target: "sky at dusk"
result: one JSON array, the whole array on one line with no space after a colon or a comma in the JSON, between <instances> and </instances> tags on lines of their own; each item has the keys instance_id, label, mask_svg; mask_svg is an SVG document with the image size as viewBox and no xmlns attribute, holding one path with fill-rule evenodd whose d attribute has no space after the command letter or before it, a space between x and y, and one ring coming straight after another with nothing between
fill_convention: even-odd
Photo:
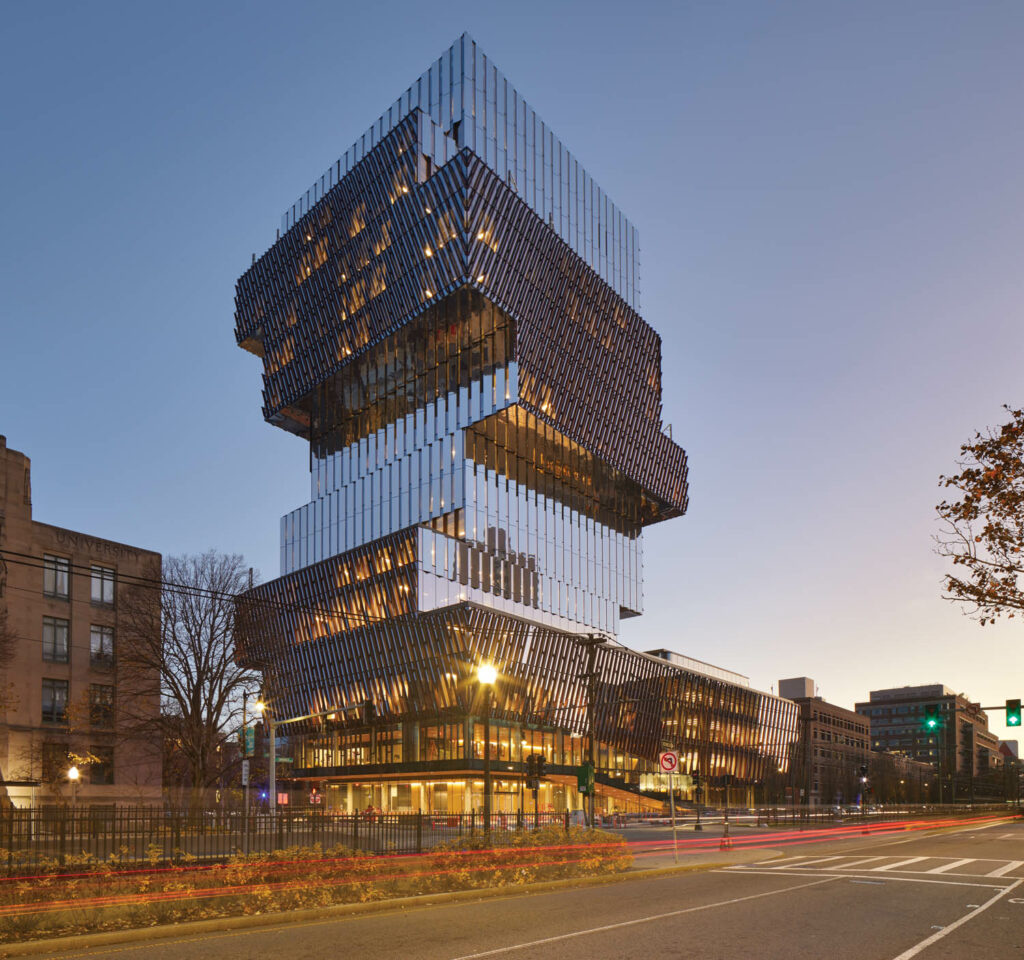
<instances>
[{"instance_id":1,"label":"sky at dusk","mask_svg":"<svg viewBox=\"0 0 1024 960\"><path fill-rule=\"evenodd\" d=\"M746 674L762 690L786 676L813 676L825 698L849 707L873 688L940 682L988 705L1024 694L1021 621L981 628L940 596L944 562L933 554L938 481L973 430L1004 422L1003 404L1024 404L1024 111L1024 5L1014 2L550 3L36 3L6 6L0 79L4 229L0 238L0 434L32 458L35 519L171 554L215 549L241 553L267 580L278 574L278 517L309 499L308 447L261 420L260 363L233 343L234 280L273 242L281 214L460 33L467 29L641 232L641 312L663 339L664 417L691 459L689 515L647 530L645 617L624 623L622 640L639 649L666 647ZM1001 711L989 723L1004 736Z\"/></svg>"}]
</instances>

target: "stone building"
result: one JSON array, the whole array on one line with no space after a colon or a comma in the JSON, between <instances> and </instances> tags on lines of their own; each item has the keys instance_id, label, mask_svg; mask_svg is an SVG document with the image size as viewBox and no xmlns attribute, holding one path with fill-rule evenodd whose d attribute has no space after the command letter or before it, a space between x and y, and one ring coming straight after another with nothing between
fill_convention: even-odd
<instances>
[{"instance_id":1,"label":"stone building","mask_svg":"<svg viewBox=\"0 0 1024 960\"><path fill-rule=\"evenodd\" d=\"M140 715L155 715L160 708L153 676L134 676L129 680L117 662L120 645L128 640L122 609L127 578L159 576L161 557L157 553L40 522L32 517L30 458L6 446L6 438L0 435L0 628L5 642L0 643L0 806L12 801L17 806L72 800L79 802L154 801L160 798L161 776L160 745L131 735ZM150 605L154 627L159 621L159 591L151 588L144 593L143 607ZM80 773L76 782L67 777L72 766Z\"/></svg>"},{"instance_id":2,"label":"stone building","mask_svg":"<svg viewBox=\"0 0 1024 960\"><path fill-rule=\"evenodd\" d=\"M797 803L802 801L813 805L855 802L860 793L860 768L870 764L871 752L868 721L857 713L826 701L815 693L814 681L806 677L779 680L779 695L797 703L800 709L800 723L801 733L794 770L794 781L791 793Z\"/></svg>"}]
</instances>

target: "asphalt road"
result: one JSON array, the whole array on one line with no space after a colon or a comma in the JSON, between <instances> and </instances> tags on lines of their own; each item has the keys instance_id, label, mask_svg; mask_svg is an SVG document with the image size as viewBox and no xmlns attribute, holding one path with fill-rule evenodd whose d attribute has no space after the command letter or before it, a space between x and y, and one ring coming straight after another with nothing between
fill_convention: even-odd
<instances>
[{"instance_id":1,"label":"asphalt road","mask_svg":"<svg viewBox=\"0 0 1024 960\"><path fill-rule=\"evenodd\" d=\"M788 848L779 859L700 872L545 893L423 907L362 916L141 943L60 955L125 960L198 960L213 957L246 960L307 960L340 957L362 960L482 960L486 958L565 960L678 958L860 960L1007 960L1024 957L1024 824L1014 823L948 833L854 837L836 842Z\"/></svg>"}]
</instances>

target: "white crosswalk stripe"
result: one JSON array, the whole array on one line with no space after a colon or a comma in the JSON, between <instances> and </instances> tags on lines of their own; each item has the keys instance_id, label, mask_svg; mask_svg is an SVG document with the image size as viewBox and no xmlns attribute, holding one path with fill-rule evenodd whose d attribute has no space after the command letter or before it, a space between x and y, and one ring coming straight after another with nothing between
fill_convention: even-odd
<instances>
[{"instance_id":1,"label":"white crosswalk stripe","mask_svg":"<svg viewBox=\"0 0 1024 960\"><path fill-rule=\"evenodd\" d=\"M931 874L941 874L953 870L958 867L975 862L975 858L967 858L965 859L955 860L924 872Z\"/></svg>"},{"instance_id":2,"label":"white crosswalk stripe","mask_svg":"<svg viewBox=\"0 0 1024 960\"><path fill-rule=\"evenodd\" d=\"M1001 877L1012 871L1024 866L1024 861L1014 860L984 875L987 877Z\"/></svg>"},{"instance_id":3,"label":"white crosswalk stripe","mask_svg":"<svg viewBox=\"0 0 1024 960\"><path fill-rule=\"evenodd\" d=\"M870 868L871 872L882 872L896 869L904 866L923 861L930 858L924 857L911 857L891 864Z\"/></svg>"},{"instance_id":4,"label":"white crosswalk stripe","mask_svg":"<svg viewBox=\"0 0 1024 960\"><path fill-rule=\"evenodd\" d=\"M837 866L837 869L851 869L867 863L876 862L884 858L880 856L872 856L870 857L855 859L853 862L840 865Z\"/></svg>"},{"instance_id":5,"label":"white crosswalk stripe","mask_svg":"<svg viewBox=\"0 0 1024 960\"><path fill-rule=\"evenodd\" d=\"M1024 874L1024 860L999 861L988 858L950 858L921 856L906 858L897 858L880 856L858 857L847 854L821 857L794 856L771 861L760 869L783 871L807 871L866 873L888 873L918 876L936 875L940 877L947 875L966 877L1002 878L1017 872ZM752 869L752 865L741 865L730 869ZM988 870L993 863L1001 864L994 869ZM930 866L937 861L944 861L935 866ZM925 867L925 861L931 862Z\"/></svg>"},{"instance_id":6,"label":"white crosswalk stripe","mask_svg":"<svg viewBox=\"0 0 1024 960\"><path fill-rule=\"evenodd\" d=\"M791 864L790 866L802 868L813 864L817 864L829 862L846 858L844 856L834 856L810 859L798 864Z\"/></svg>"}]
</instances>

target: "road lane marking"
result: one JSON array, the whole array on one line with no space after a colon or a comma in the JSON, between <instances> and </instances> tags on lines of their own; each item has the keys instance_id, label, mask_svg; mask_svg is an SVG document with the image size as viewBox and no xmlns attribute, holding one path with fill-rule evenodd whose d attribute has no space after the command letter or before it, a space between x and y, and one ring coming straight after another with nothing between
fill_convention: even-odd
<instances>
[{"instance_id":1,"label":"road lane marking","mask_svg":"<svg viewBox=\"0 0 1024 960\"><path fill-rule=\"evenodd\" d=\"M840 867L835 868L837 869L851 869L865 863L877 861L884 858L881 856L873 856L855 860L851 863L845 864Z\"/></svg>"},{"instance_id":2,"label":"road lane marking","mask_svg":"<svg viewBox=\"0 0 1024 960\"><path fill-rule=\"evenodd\" d=\"M928 879L921 875L911 876L899 876L892 874L887 874L884 882L903 882L962 886L996 890L1005 888L1000 884L992 884L969 881L938 880ZM874 879L877 883L877 878L873 878L870 874L848 874L809 870L805 873L799 872L799 868L793 868L792 876L812 876L816 873L822 873L835 879ZM749 874L768 876L777 876L777 873L754 867L735 866L712 871L713 872L741 872ZM837 870L843 868L831 868Z\"/></svg>"},{"instance_id":3,"label":"road lane marking","mask_svg":"<svg viewBox=\"0 0 1024 960\"><path fill-rule=\"evenodd\" d=\"M1000 877L1020 867L1024 866L1024 861L1014 860L984 875L987 877Z\"/></svg>"},{"instance_id":4,"label":"road lane marking","mask_svg":"<svg viewBox=\"0 0 1024 960\"><path fill-rule=\"evenodd\" d=\"M666 919L691 913L777 895L830 882L836 877L828 877L818 880L793 886L780 890L774 890L693 907L684 908L660 914L580 930L532 941L515 944L454 958L452 960L475 960L579 937Z\"/></svg>"},{"instance_id":5,"label":"road lane marking","mask_svg":"<svg viewBox=\"0 0 1024 960\"><path fill-rule=\"evenodd\" d=\"M966 914L958 920L938 931L897 956L892 960L910 960L932 944L941 939L975 917L982 913L999 900L1024 882L1024 878L1004 888L979 907Z\"/></svg>"},{"instance_id":6,"label":"road lane marking","mask_svg":"<svg viewBox=\"0 0 1024 960\"><path fill-rule=\"evenodd\" d=\"M801 868L809 866L811 864L815 864L827 862L845 858L842 856L837 855L827 857L810 859L806 860L798 865ZM773 866L772 869L786 869L786 867L779 867Z\"/></svg>"},{"instance_id":7,"label":"road lane marking","mask_svg":"<svg viewBox=\"0 0 1024 960\"><path fill-rule=\"evenodd\" d=\"M975 862L975 858L966 858L964 859L956 860L923 872L930 874L938 874L947 872L964 865Z\"/></svg>"},{"instance_id":8,"label":"road lane marking","mask_svg":"<svg viewBox=\"0 0 1024 960\"><path fill-rule=\"evenodd\" d=\"M910 864L917 863L930 858L928 857L914 857L877 867L870 868L872 872L881 872L893 870Z\"/></svg>"}]
</instances>

